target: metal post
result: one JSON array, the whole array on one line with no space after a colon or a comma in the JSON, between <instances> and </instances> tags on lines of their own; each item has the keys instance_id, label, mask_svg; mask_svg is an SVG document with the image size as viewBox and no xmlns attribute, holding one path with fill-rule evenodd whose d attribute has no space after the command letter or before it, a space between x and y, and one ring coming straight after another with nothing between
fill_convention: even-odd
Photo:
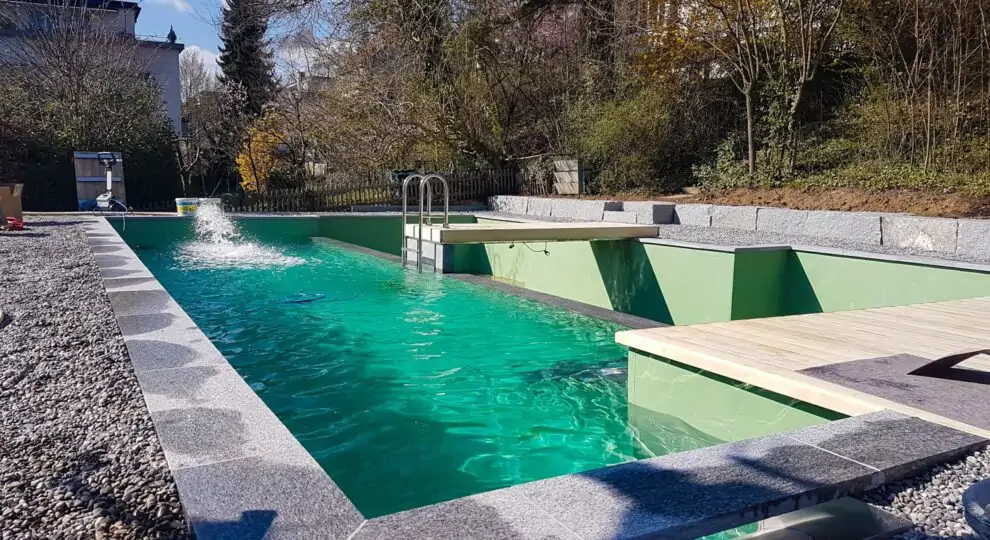
<instances>
[{"instance_id":1,"label":"metal post","mask_svg":"<svg viewBox=\"0 0 990 540\"><path fill-rule=\"evenodd\" d=\"M439 180L443 189L444 209L444 215L443 228L449 228L449 187L446 179L442 175L434 173L429 175L425 179L428 183L432 180L435 179Z\"/></svg>"},{"instance_id":2,"label":"metal post","mask_svg":"<svg viewBox=\"0 0 990 540\"><path fill-rule=\"evenodd\" d=\"M407 262L407 251L405 229L407 222L407 214L408 194L407 189L410 181L416 178L422 178L422 175L418 174L411 174L404 179L402 185L402 197L403 201L402 210L401 235L401 255L403 269Z\"/></svg>"},{"instance_id":3,"label":"metal post","mask_svg":"<svg viewBox=\"0 0 990 540\"><path fill-rule=\"evenodd\" d=\"M432 192L429 181L429 176L421 178L420 183L420 204L417 249L418 251L417 266L418 271L422 272L423 260L422 244L423 240L423 232L424 224L423 220L424 216L424 194L427 200L431 200L432 196Z\"/></svg>"}]
</instances>

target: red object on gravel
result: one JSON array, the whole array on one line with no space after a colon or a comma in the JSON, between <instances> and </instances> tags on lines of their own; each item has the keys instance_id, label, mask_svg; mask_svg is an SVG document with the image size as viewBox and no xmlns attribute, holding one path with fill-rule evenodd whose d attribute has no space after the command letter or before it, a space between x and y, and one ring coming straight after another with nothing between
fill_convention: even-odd
<instances>
[{"instance_id":1,"label":"red object on gravel","mask_svg":"<svg viewBox=\"0 0 990 540\"><path fill-rule=\"evenodd\" d=\"M15 231L24 230L24 224L23 220L11 217L7 218L8 225L8 229Z\"/></svg>"}]
</instances>

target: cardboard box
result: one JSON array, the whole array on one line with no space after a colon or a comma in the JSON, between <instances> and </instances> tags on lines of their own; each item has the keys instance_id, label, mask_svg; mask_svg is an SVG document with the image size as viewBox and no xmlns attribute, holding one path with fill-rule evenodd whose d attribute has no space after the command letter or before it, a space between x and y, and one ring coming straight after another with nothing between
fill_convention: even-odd
<instances>
[{"instance_id":1,"label":"cardboard box","mask_svg":"<svg viewBox=\"0 0 990 540\"><path fill-rule=\"evenodd\" d=\"M0 185L0 214L8 218L15 218L23 221L23 213L21 200L21 196L23 188L23 184L14 184L12 185Z\"/></svg>"}]
</instances>

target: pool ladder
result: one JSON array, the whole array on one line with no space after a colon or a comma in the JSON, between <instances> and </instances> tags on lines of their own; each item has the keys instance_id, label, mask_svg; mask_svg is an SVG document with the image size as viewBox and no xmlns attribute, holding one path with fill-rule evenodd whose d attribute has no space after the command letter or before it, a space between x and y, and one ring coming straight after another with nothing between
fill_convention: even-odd
<instances>
[{"instance_id":1,"label":"pool ladder","mask_svg":"<svg viewBox=\"0 0 990 540\"><path fill-rule=\"evenodd\" d=\"M419 174L412 174L404 179L402 185L402 196L401 251L402 267L406 268L409 252L415 253L417 257L417 270L422 273L423 265L423 233L424 225L432 226L435 216L432 211L432 183L437 180L442 186L444 203L443 220L443 228L449 228L449 188L447 180L440 174L433 173L425 175ZM416 247L410 249L407 245L406 229L408 210L408 189L410 182L419 178L419 217ZM434 266L436 266L436 247L434 247ZM424 198L425 200L425 214L424 211Z\"/></svg>"}]
</instances>

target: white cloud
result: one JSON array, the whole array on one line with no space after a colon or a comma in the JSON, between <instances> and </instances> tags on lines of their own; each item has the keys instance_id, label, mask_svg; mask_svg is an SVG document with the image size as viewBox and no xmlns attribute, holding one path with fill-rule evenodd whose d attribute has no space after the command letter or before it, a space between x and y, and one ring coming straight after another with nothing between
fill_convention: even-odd
<instances>
[{"instance_id":1,"label":"white cloud","mask_svg":"<svg viewBox=\"0 0 990 540\"><path fill-rule=\"evenodd\" d=\"M194 54L198 54L202 59L207 70L213 73L219 74L220 70L219 66L217 64L217 60L220 55L216 52L210 51L196 45L187 45L181 54L183 55Z\"/></svg>"},{"instance_id":2,"label":"white cloud","mask_svg":"<svg viewBox=\"0 0 990 540\"><path fill-rule=\"evenodd\" d=\"M151 3L160 4L171 8L181 13L192 13L193 9L187 0L147 0Z\"/></svg>"}]
</instances>

